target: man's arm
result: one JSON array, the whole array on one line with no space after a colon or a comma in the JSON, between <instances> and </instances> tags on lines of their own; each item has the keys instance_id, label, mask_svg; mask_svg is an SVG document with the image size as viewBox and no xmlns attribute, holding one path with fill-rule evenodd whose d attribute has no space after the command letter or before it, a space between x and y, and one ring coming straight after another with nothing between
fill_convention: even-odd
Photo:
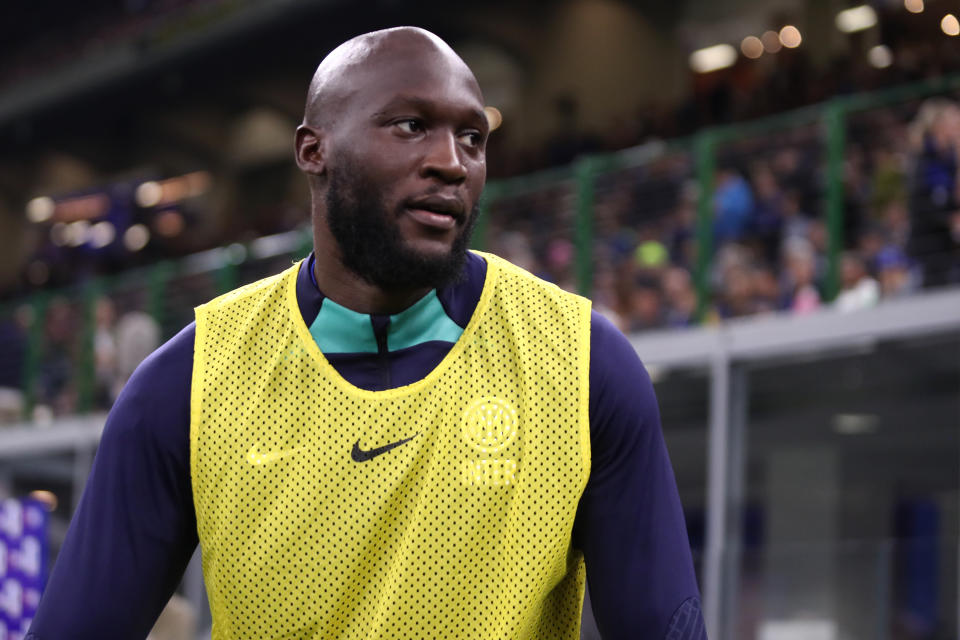
<instances>
[{"instance_id":1,"label":"man's arm","mask_svg":"<svg viewBox=\"0 0 960 640\"><path fill-rule=\"evenodd\" d=\"M651 380L627 339L608 321L595 312L592 317L590 379L591 474L580 503L574 530L574 544L584 552L594 617L604 640L647 638L654 640L700 640L706 638L684 519L672 470L661 431L659 412Z\"/></svg>"},{"instance_id":2,"label":"man's arm","mask_svg":"<svg viewBox=\"0 0 960 640\"><path fill-rule=\"evenodd\" d=\"M145 638L178 583L197 543L189 464L190 391L194 335L192 324L146 359L132 376L110 412L88 481L30 631L27 640Z\"/></svg>"}]
</instances>

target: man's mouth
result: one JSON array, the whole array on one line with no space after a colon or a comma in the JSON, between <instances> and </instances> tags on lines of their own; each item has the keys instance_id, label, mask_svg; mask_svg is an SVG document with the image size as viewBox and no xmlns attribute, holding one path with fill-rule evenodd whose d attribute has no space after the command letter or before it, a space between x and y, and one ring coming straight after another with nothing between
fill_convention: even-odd
<instances>
[{"instance_id":1,"label":"man's mouth","mask_svg":"<svg viewBox=\"0 0 960 640\"><path fill-rule=\"evenodd\" d=\"M414 220L428 227L445 230L453 229L463 218L464 212L464 206L458 198L442 196L430 196L422 198L407 201L406 210Z\"/></svg>"}]
</instances>

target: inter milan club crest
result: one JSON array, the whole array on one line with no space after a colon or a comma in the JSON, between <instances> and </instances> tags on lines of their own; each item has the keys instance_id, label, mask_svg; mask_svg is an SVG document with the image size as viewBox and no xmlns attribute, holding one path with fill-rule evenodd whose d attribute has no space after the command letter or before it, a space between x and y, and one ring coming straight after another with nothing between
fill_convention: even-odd
<instances>
[{"instance_id":1,"label":"inter milan club crest","mask_svg":"<svg viewBox=\"0 0 960 640\"><path fill-rule=\"evenodd\" d=\"M516 482L517 461L513 458L502 457L494 458L490 457L502 453L517 436L519 423L517 410L508 402L500 398L490 396L478 399L471 403L464 412L462 420L462 437L475 453L483 454L481 458L464 460L463 479L466 484L507 486Z\"/></svg>"}]
</instances>

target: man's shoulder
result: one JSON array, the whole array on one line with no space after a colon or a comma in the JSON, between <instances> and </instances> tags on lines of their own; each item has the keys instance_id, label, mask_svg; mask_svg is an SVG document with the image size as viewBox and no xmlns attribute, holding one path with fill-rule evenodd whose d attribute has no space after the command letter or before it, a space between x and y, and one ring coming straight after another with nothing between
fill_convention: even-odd
<instances>
[{"instance_id":1,"label":"man's shoulder","mask_svg":"<svg viewBox=\"0 0 960 640\"><path fill-rule=\"evenodd\" d=\"M189 426L189 414L195 332L195 325L191 323L150 355L138 366L124 387L111 410L104 432L104 438L108 441L119 441L128 443L133 441L153 443L171 441L179 443Z\"/></svg>"},{"instance_id":2,"label":"man's shoulder","mask_svg":"<svg viewBox=\"0 0 960 640\"><path fill-rule=\"evenodd\" d=\"M136 369L124 388L124 394L141 398L157 396L161 397L168 396L170 391L181 388L185 380L189 382L193 369L193 349L196 336L196 326L192 321L176 335L168 340L146 358Z\"/></svg>"},{"instance_id":3,"label":"man's shoulder","mask_svg":"<svg viewBox=\"0 0 960 640\"><path fill-rule=\"evenodd\" d=\"M636 358L637 354L629 340L613 323L609 318L599 311L591 309L591 340L594 351L611 352L619 354L629 354L631 359Z\"/></svg>"},{"instance_id":4,"label":"man's shoulder","mask_svg":"<svg viewBox=\"0 0 960 640\"><path fill-rule=\"evenodd\" d=\"M509 261L494 254L477 252L491 265L495 268L501 279L523 284L526 290L535 291L542 295L554 297L572 302L576 301L582 304L590 304L588 299L565 289L552 282L548 281Z\"/></svg>"},{"instance_id":5,"label":"man's shoulder","mask_svg":"<svg viewBox=\"0 0 960 640\"><path fill-rule=\"evenodd\" d=\"M656 402L652 381L638 354L629 340L610 320L595 310L591 313L590 362L590 399L591 413L596 423L613 421L614 416L625 412L635 417L650 411L656 411Z\"/></svg>"}]
</instances>

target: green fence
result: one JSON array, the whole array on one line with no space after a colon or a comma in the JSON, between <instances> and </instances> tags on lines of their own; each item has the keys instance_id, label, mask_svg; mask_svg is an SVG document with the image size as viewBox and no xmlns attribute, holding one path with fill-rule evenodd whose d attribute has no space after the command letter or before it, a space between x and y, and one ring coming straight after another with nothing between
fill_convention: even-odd
<instances>
[{"instance_id":1,"label":"green fence","mask_svg":"<svg viewBox=\"0 0 960 640\"><path fill-rule=\"evenodd\" d=\"M769 298L789 260L782 254L786 226L803 230L817 260L817 285L824 303L833 299L842 288L841 263L844 249L866 238L877 220L901 231L904 206L915 237L918 229L939 234L936 225L917 224L912 176L925 151L909 135L925 125L924 101L934 96L958 97L960 75L879 92L840 97L818 105L747 123L705 129L688 138L652 143L614 153L583 157L572 165L489 183L484 194L474 245L501 255L593 300L598 308L623 312L627 331L744 315L739 296L746 278ZM19 388L20 400L6 406L6 415L31 416L41 404L56 414L106 408L144 350L155 347L191 321L193 306L234 287L277 271L310 251L310 233L302 229L94 280L69 290L40 292L0 308L0 387ZM746 240L723 235L724 212L743 210L744 188L750 193L754 227ZM912 257L933 265L928 283L947 283L959 267L950 252ZM770 208L780 207L776 229L762 226ZM669 302L668 321L654 304L657 299ZM939 235L926 245L939 253L943 244Z\"/></svg>"}]
</instances>

